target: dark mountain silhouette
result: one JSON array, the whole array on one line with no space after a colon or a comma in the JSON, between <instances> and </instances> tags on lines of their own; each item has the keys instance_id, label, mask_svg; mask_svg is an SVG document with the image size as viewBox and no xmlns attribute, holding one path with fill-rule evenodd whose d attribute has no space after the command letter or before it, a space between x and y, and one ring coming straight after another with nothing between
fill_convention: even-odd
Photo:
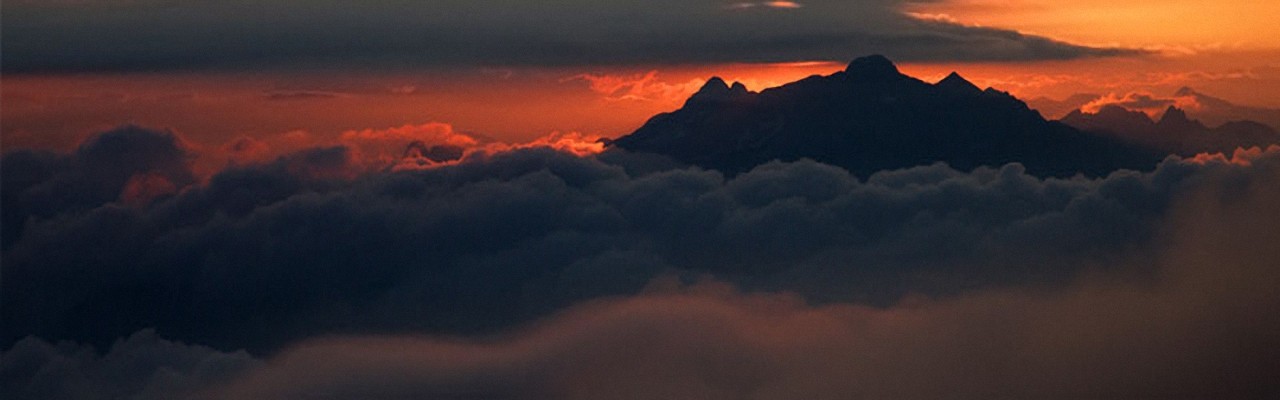
<instances>
[{"instance_id":1,"label":"dark mountain silhouette","mask_svg":"<svg viewBox=\"0 0 1280 400\"><path fill-rule=\"evenodd\" d=\"M855 59L846 70L827 76L815 76L755 94L739 84L729 85L719 78L712 78L677 111L656 115L635 132L612 141L611 145L632 151L662 154L689 163L734 174L775 159L786 161L807 158L845 168L862 177L876 171L945 162L962 170L1021 161L1030 173L1042 176L1101 175L1120 168L1150 169L1163 155L1107 137L1091 134L1045 119L1018 99L994 89L981 90L955 73L933 85L900 73L893 63L880 55Z\"/></svg>"},{"instance_id":2,"label":"dark mountain silhouette","mask_svg":"<svg viewBox=\"0 0 1280 400\"><path fill-rule=\"evenodd\" d=\"M1233 121L1211 128L1198 121L1190 119L1182 109L1169 106L1158 121L1139 111L1131 111L1118 106L1110 105L1104 107L1094 114L1073 111L1060 121L1082 130L1116 137L1126 142L1181 155L1191 155L1203 152L1229 152L1239 147L1263 146L1280 143L1280 135L1269 126L1254 121Z\"/></svg>"}]
</instances>

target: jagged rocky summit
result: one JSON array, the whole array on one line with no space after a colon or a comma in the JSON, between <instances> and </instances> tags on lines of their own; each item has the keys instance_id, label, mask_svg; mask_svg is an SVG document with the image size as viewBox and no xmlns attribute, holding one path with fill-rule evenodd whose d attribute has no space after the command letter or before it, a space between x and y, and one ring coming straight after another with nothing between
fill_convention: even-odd
<instances>
[{"instance_id":1,"label":"jagged rocky summit","mask_svg":"<svg viewBox=\"0 0 1280 400\"><path fill-rule=\"evenodd\" d=\"M981 89L954 72L934 85L903 74L883 55L854 59L845 70L826 76L813 76L775 88L752 93L739 83L730 84L713 77L678 110L654 116L635 132L612 141L610 145L635 152L659 153L680 161L734 174L773 160L791 161L806 158L842 167L862 177L878 171L944 162L961 170L1019 162L1031 173L1040 176L1103 175L1120 168L1150 169L1165 155L1112 138L1082 131L1060 123L1046 120L1018 99L996 89Z\"/></svg>"}]
</instances>

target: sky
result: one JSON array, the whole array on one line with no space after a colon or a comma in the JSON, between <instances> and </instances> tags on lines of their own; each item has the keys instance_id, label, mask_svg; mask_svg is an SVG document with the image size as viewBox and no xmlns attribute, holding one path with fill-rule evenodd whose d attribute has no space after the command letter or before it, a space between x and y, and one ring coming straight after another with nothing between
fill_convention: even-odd
<instances>
[{"instance_id":1,"label":"sky","mask_svg":"<svg viewBox=\"0 0 1280 400\"><path fill-rule=\"evenodd\" d=\"M271 0L9 0L0 19L0 399L438 399L1272 398L1280 394L1280 246L1280 144L1156 158L1147 169L1069 176L1039 176L1025 159L962 170L937 161L861 174L809 159L767 162L742 171L722 171L605 145L662 113L678 110L714 76L757 92L816 75L839 74L855 58L882 53L904 74L933 83L956 71L980 87L1006 91L1055 119L1070 109L1119 105L1154 116L1172 104L1216 127L1237 114L1280 122L1280 2L1163 0L553 1ZM1073 141L1080 132L1032 118L1032 124Z\"/></svg>"},{"instance_id":2,"label":"sky","mask_svg":"<svg viewBox=\"0 0 1280 400\"><path fill-rule=\"evenodd\" d=\"M329 138L345 131L437 123L504 141L527 141L556 131L614 138L636 129L651 115L675 109L710 76L720 76L758 91L810 75L836 72L854 57L877 53L889 56L908 74L932 82L955 70L983 87L995 87L1026 99L1041 97L1061 99L1077 93L1123 96L1135 92L1169 95L1184 85L1244 105L1280 108L1280 48L1270 16L1280 12L1274 2L1135 1L1131 2L960 1L658 2L452 2L371 1L353 5L342 1L114 1L14 1L6 5L2 136L7 146L67 149L93 132L127 122L174 129L205 146L217 147L238 136L261 138L300 130Z\"/></svg>"}]
</instances>

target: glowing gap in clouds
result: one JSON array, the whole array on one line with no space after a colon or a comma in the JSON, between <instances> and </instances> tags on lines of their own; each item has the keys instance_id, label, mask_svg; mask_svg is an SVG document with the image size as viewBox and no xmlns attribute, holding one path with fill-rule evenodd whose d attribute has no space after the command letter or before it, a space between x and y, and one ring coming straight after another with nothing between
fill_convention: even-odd
<instances>
[{"instance_id":1,"label":"glowing gap in clouds","mask_svg":"<svg viewBox=\"0 0 1280 400\"><path fill-rule=\"evenodd\" d=\"M803 7L803 4L791 1L765 1L763 2L741 2L732 4L726 7L726 8L734 10L740 10L754 8L792 9L797 9Z\"/></svg>"}]
</instances>

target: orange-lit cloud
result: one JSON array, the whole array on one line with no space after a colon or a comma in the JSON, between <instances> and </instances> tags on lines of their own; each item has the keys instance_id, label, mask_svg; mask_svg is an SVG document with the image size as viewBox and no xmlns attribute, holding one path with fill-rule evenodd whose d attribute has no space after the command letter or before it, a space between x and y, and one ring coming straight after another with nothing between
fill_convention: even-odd
<instances>
[{"instance_id":1,"label":"orange-lit cloud","mask_svg":"<svg viewBox=\"0 0 1280 400\"><path fill-rule=\"evenodd\" d=\"M1259 147L1242 148L1238 148L1230 154L1218 153L1201 153L1184 161L1202 165L1213 164L1228 164L1238 166L1250 166L1255 161L1269 155L1280 154L1280 145L1271 145L1263 149Z\"/></svg>"},{"instance_id":2,"label":"orange-lit cloud","mask_svg":"<svg viewBox=\"0 0 1280 400\"><path fill-rule=\"evenodd\" d=\"M605 147L600 137L591 135L586 135L576 132L562 133L558 132L554 132L528 143L520 144L516 145L515 148L526 148L545 147L581 156L586 156L600 153L604 151Z\"/></svg>"},{"instance_id":3,"label":"orange-lit cloud","mask_svg":"<svg viewBox=\"0 0 1280 400\"><path fill-rule=\"evenodd\" d=\"M450 146L462 148L476 147L481 142L474 137L454 130L453 125L437 122L418 125L407 125L384 129L373 129L355 130L343 132L338 139L340 143L358 151L365 162L384 165L396 163L405 156L406 149L413 143L420 143L430 146Z\"/></svg>"},{"instance_id":4,"label":"orange-lit cloud","mask_svg":"<svg viewBox=\"0 0 1280 400\"><path fill-rule=\"evenodd\" d=\"M342 133L335 139L327 139L302 131L292 131L260 138L238 137L216 148L201 152L203 157L197 161L201 175L208 176L217 171L224 165L251 164L269 162L283 156L313 148L340 146L349 150L351 174L387 169L406 170L432 168L456 163L474 155L486 155L530 148L545 148L585 157L603 152L605 147L600 136L580 133L554 131L529 141L513 142L493 141L456 130L450 123L430 122L423 124L376 129L349 130Z\"/></svg>"},{"instance_id":5,"label":"orange-lit cloud","mask_svg":"<svg viewBox=\"0 0 1280 400\"><path fill-rule=\"evenodd\" d=\"M697 79L693 79L682 82L667 82L659 79L659 72L655 69L642 74L621 75L601 74L581 74L562 79L562 82L581 80L589 83L591 90L604 96L604 100L615 101L631 100L636 101L654 101L677 102L687 97L698 89L705 81Z\"/></svg>"},{"instance_id":6,"label":"orange-lit cloud","mask_svg":"<svg viewBox=\"0 0 1280 400\"><path fill-rule=\"evenodd\" d=\"M427 153L439 151L441 145L419 141L410 142L400 158L375 160L382 165L390 165L392 170L420 170L455 164L469 159L489 157L495 154L531 148L547 148L581 157L585 157L601 153L606 149L600 137L576 132L552 132L531 141L520 143L503 143L499 142L460 144L443 144L452 148L456 153L446 159L436 159Z\"/></svg>"},{"instance_id":7,"label":"orange-lit cloud","mask_svg":"<svg viewBox=\"0 0 1280 400\"><path fill-rule=\"evenodd\" d=\"M1161 96L1143 91L1139 91L1118 95L1114 93L1103 96L1088 103L1081 107L1080 110L1087 113L1095 113L1107 106L1116 106L1135 111L1141 111L1154 118L1165 111L1168 107L1173 106L1186 111L1198 111L1202 108L1195 96Z\"/></svg>"},{"instance_id":8,"label":"orange-lit cloud","mask_svg":"<svg viewBox=\"0 0 1280 400\"><path fill-rule=\"evenodd\" d=\"M792 1L762 1L758 2L742 2L731 4L726 8L740 10L744 9L759 8L790 9L797 9L803 7L803 4Z\"/></svg>"},{"instance_id":9,"label":"orange-lit cloud","mask_svg":"<svg viewBox=\"0 0 1280 400\"><path fill-rule=\"evenodd\" d=\"M178 186L161 174L150 172L133 175L122 190L119 197L118 202L122 204L134 207L139 207L147 205L154 200L161 197L171 195L178 192Z\"/></svg>"}]
</instances>

